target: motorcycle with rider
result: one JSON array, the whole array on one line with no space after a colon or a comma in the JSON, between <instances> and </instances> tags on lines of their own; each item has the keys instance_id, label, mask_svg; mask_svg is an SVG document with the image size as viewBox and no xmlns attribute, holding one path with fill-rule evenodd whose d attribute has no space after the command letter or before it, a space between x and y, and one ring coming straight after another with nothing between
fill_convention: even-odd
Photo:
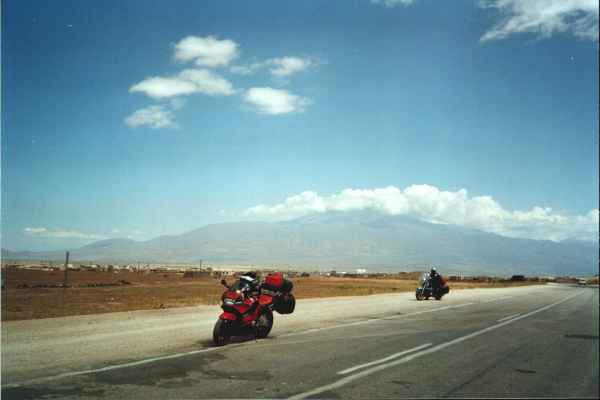
<instances>
[{"instance_id":1,"label":"motorcycle with rider","mask_svg":"<svg viewBox=\"0 0 600 400\"><path fill-rule=\"evenodd\" d=\"M437 300L441 300L444 295L449 293L449 287L444 279L437 271L434 266L429 273L423 273L419 281L419 285L415 293L416 300L428 300L431 296Z\"/></svg>"}]
</instances>

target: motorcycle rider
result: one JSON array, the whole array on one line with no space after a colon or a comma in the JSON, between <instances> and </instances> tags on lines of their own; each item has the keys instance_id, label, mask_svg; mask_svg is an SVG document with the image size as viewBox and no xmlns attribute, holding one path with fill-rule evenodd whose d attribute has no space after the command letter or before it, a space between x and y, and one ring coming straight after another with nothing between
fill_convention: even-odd
<instances>
[{"instance_id":1,"label":"motorcycle rider","mask_svg":"<svg viewBox=\"0 0 600 400\"><path fill-rule=\"evenodd\" d=\"M437 271L435 267L432 267L430 273L430 282L432 287L434 291L436 291L440 289L442 285L442 278L440 274Z\"/></svg>"},{"instance_id":2,"label":"motorcycle rider","mask_svg":"<svg viewBox=\"0 0 600 400\"><path fill-rule=\"evenodd\" d=\"M245 295L246 296L257 296L259 289L259 283L256 272L247 272L239 278L241 288Z\"/></svg>"}]
</instances>

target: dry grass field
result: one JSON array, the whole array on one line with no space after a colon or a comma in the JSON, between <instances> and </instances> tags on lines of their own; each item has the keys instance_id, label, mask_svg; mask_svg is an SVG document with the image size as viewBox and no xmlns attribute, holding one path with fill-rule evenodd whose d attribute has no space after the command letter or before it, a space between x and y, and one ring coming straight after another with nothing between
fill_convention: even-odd
<instances>
[{"instance_id":1,"label":"dry grass field","mask_svg":"<svg viewBox=\"0 0 600 400\"><path fill-rule=\"evenodd\" d=\"M2 291L2 320L18 320L113 312L213 304L218 304L223 290L218 278L184 278L182 273L173 272L163 273L70 271L68 280L70 287L66 288L54 287L43 287L63 283L64 271L41 271L18 269L4 269L1 274L6 287ZM366 295L372 294L414 291L417 285L417 278L419 273L407 275L411 279L385 279L330 277L302 277L293 279L294 287L293 292L297 299L321 297ZM449 282L451 290L481 287L499 287L532 284L527 282L512 283L508 282Z\"/></svg>"}]
</instances>

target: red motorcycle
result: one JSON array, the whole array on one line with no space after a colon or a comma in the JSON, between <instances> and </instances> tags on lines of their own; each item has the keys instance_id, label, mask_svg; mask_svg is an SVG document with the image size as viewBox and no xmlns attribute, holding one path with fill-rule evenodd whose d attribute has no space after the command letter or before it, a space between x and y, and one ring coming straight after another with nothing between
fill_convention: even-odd
<instances>
[{"instance_id":1,"label":"red motorcycle","mask_svg":"<svg viewBox=\"0 0 600 400\"><path fill-rule=\"evenodd\" d=\"M268 275L262 284L257 285L252 277L242 276L230 287L224 279L220 281L227 289L222 296L222 312L213 329L213 340L215 345L220 346L227 344L233 336L244 336L253 335L257 338L266 338L273 327L273 310L283 314L292 313L295 307L295 300L291 292L293 284L278 273Z\"/></svg>"}]
</instances>

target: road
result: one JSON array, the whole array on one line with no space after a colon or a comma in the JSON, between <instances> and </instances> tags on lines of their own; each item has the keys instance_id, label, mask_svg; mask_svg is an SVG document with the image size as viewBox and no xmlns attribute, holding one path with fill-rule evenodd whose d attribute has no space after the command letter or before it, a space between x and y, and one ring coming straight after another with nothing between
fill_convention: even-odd
<instances>
[{"instance_id":1,"label":"road","mask_svg":"<svg viewBox=\"0 0 600 400\"><path fill-rule=\"evenodd\" d=\"M415 301L412 293L308 300L299 301L295 314L275 317L275 326L269 338L259 341L244 339L221 348L211 347L210 336L219 308L209 306L2 323L2 399L54 398L141 398L145 399L218 398L340 398L371 399L448 397L452 398L503 397L598 398L599 304L598 287L550 285L497 289L473 289L453 291L441 301Z\"/></svg>"}]
</instances>

